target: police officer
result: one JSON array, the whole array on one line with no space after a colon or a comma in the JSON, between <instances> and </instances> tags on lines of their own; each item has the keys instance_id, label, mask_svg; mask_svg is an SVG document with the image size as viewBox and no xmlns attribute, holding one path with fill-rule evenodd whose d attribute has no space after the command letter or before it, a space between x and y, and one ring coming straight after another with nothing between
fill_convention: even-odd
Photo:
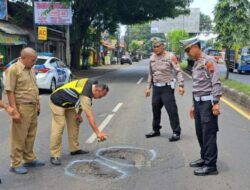
<instances>
[{"instance_id":1,"label":"police officer","mask_svg":"<svg viewBox=\"0 0 250 190\"><path fill-rule=\"evenodd\" d=\"M190 117L195 119L195 123L196 133L201 150L200 151L200 159L194 161L190 163L190 167L199 167L194 170L194 174L200 176L209 175L213 175L218 174L216 165L217 159L217 142L218 120L218 116L220 113L220 108L219 101L222 93L221 88L221 83L219 77L219 72L215 60L202 52L198 38L193 38L181 41L185 51L189 57L195 61L192 69L193 87L193 105L190 111Z\"/></svg>"},{"instance_id":2,"label":"police officer","mask_svg":"<svg viewBox=\"0 0 250 190\"><path fill-rule=\"evenodd\" d=\"M153 88L152 102L153 120L152 127L153 125L153 131L148 134L146 134L146 138L157 137L155 136L160 136L160 132L161 126L160 127L161 117L161 110L163 106L164 106L168 114L170 120L170 124L173 131L172 135L169 139L170 142L174 141L178 141L180 139L181 131L178 113L177 107L174 94L175 82L176 80L174 76L173 72L175 72L179 86L179 94L182 95L184 94L184 81L179 64L178 64L176 56L172 53L165 51L164 40L160 38L154 37L156 38L152 38L152 44L154 52L150 58L149 67L148 81L148 85L145 91L145 95L146 97L150 96L151 88Z\"/></svg>"},{"instance_id":3,"label":"police officer","mask_svg":"<svg viewBox=\"0 0 250 190\"><path fill-rule=\"evenodd\" d=\"M76 80L66 84L56 90L51 94L50 99L50 107L52 111L52 123L51 127L50 148L51 159L50 160L53 165L61 165L62 136L65 124L65 120L67 124L70 155L75 155L84 154L89 153L80 149L78 138L79 136L79 126L82 121L81 113L84 111L89 122L93 130L96 134L98 139L102 141L106 139L107 135L98 129L95 121L92 109L92 98L97 99L101 98L107 95L109 89L107 85L103 84L99 84L87 78L83 78L85 79ZM78 109L78 112L75 110Z\"/></svg>"},{"instance_id":4,"label":"police officer","mask_svg":"<svg viewBox=\"0 0 250 190\"><path fill-rule=\"evenodd\" d=\"M15 110L15 114L12 117L12 122L10 138L11 146L11 166L10 171L11 171L17 174L25 174L28 172L27 167L36 167L43 166L46 164L42 161L37 160L36 156L33 150L37 127L37 113L40 112L39 95L39 91L36 82L35 73L32 69L32 66L36 63L37 55L35 50L31 48L27 47L22 50L20 57L17 62L9 67L6 71L6 75L5 88L9 102L9 105ZM24 160L24 164L22 163Z\"/></svg>"}]
</instances>

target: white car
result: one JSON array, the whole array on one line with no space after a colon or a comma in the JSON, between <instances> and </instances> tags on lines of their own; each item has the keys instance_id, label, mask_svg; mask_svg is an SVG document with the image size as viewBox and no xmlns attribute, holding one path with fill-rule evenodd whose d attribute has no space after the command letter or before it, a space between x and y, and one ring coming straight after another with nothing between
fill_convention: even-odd
<instances>
[{"instance_id":1,"label":"white car","mask_svg":"<svg viewBox=\"0 0 250 190\"><path fill-rule=\"evenodd\" d=\"M71 71L62 61L55 57L45 56L38 56L37 59L36 63L33 67L35 71L36 75L37 83L39 89L46 89L51 91L51 92L55 90L58 87L72 80L72 73ZM18 58L17 58L8 63L7 66L8 67L12 64L16 63Z\"/></svg>"}]
</instances>

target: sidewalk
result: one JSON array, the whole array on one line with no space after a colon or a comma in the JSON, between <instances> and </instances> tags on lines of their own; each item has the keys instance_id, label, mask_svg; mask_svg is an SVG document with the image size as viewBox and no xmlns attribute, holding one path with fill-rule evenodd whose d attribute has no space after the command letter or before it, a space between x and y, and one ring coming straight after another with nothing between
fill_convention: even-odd
<instances>
[{"instance_id":1,"label":"sidewalk","mask_svg":"<svg viewBox=\"0 0 250 190\"><path fill-rule=\"evenodd\" d=\"M75 79L84 78L88 78L100 76L104 74L109 72L118 70L129 66L131 65L125 64L124 65L118 64L112 64L108 65L104 65L98 66L93 67L93 66L85 70L72 70L73 78Z\"/></svg>"}]
</instances>

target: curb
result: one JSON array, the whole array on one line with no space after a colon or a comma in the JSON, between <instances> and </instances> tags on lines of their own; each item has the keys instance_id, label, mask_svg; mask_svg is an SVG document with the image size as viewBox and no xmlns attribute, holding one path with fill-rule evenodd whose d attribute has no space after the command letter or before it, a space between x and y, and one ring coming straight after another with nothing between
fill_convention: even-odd
<instances>
[{"instance_id":1,"label":"curb","mask_svg":"<svg viewBox=\"0 0 250 190\"><path fill-rule=\"evenodd\" d=\"M250 112L250 97L244 94L243 93L236 90L228 87L229 86L224 85L222 86L223 96L224 96L229 99L243 107L249 110Z\"/></svg>"}]
</instances>

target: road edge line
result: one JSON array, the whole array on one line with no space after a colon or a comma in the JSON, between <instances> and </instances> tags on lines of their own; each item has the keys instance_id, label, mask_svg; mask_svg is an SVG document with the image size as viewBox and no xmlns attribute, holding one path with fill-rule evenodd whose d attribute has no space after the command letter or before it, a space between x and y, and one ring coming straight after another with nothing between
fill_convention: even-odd
<instances>
[{"instance_id":1,"label":"road edge line","mask_svg":"<svg viewBox=\"0 0 250 190\"><path fill-rule=\"evenodd\" d=\"M221 101L234 110L242 116L249 120L250 120L250 114L249 114L243 110L227 99L224 99L226 98L222 96L221 99ZM187 73L183 71L182 71L188 78L192 79L192 77Z\"/></svg>"}]
</instances>

